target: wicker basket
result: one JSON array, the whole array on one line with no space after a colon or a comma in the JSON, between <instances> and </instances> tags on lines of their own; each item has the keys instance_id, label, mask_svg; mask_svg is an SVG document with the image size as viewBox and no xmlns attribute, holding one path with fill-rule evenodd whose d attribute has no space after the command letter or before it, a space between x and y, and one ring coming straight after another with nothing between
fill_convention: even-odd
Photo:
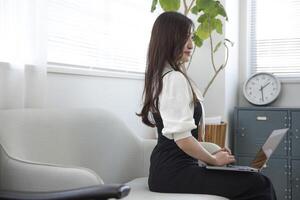
<instances>
[{"instance_id":1,"label":"wicker basket","mask_svg":"<svg viewBox=\"0 0 300 200\"><path fill-rule=\"evenodd\" d=\"M216 144L220 146L221 147L225 147L226 133L226 131L227 123L221 122L223 123L215 125L213 124L209 124L205 125L205 142L211 142Z\"/></svg>"}]
</instances>

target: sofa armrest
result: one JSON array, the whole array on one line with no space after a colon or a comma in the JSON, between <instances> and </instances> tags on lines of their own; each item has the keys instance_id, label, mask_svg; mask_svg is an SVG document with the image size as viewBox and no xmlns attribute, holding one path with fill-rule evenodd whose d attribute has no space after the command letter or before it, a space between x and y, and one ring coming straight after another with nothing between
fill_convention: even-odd
<instances>
[{"instance_id":1,"label":"sofa armrest","mask_svg":"<svg viewBox=\"0 0 300 200\"><path fill-rule=\"evenodd\" d=\"M8 155L4 149L0 145L0 190L17 191L29 191L42 192L64 190L93 186L103 184L103 182L97 174L91 170L84 168L72 166L68 166L49 164L26 161L14 158Z\"/></svg>"},{"instance_id":2,"label":"sofa armrest","mask_svg":"<svg viewBox=\"0 0 300 200\"><path fill-rule=\"evenodd\" d=\"M119 199L124 197L128 195L130 191L130 187L126 185L116 185L118 184L111 185L107 185L103 184L105 185L101 185L75 189L62 191L44 192L20 192L4 191L0 191L0 199L5 200L53 200L86 199L95 199L100 200L104 199L113 198Z\"/></svg>"},{"instance_id":3,"label":"sofa armrest","mask_svg":"<svg viewBox=\"0 0 300 200\"><path fill-rule=\"evenodd\" d=\"M143 176L147 176L149 175L150 159L151 154L153 150L157 143L157 140L155 139L142 139L141 142L143 150Z\"/></svg>"}]
</instances>

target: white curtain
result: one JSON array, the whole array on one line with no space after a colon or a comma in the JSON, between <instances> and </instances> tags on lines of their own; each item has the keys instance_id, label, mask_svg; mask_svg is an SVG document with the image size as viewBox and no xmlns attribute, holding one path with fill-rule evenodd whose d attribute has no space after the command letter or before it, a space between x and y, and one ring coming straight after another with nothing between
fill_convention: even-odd
<instances>
[{"instance_id":1,"label":"white curtain","mask_svg":"<svg viewBox=\"0 0 300 200\"><path fill-rule=\"evenodd\" d=\"M45 102L46 78L46 41L47 37L46 26L46 1L42 0L0 0L0 109L38 107L43 107Z\"/></svg>"}]
</instances>

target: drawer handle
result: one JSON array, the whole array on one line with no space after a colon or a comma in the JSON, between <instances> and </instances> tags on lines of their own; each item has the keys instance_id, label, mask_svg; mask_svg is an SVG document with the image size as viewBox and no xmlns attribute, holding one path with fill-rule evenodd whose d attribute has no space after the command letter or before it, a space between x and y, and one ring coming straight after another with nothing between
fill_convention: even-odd
<instances>
[{"instance_id":1,"label":"drawer handle","mask_svg":"<svg viewBox=\"0 0 300 200\"><path fill-rule=\"evenodd\" d=\"M257 116L256 119L258 121L264 121L268 120L267 116Z\"/></svg>"}]
</instances>

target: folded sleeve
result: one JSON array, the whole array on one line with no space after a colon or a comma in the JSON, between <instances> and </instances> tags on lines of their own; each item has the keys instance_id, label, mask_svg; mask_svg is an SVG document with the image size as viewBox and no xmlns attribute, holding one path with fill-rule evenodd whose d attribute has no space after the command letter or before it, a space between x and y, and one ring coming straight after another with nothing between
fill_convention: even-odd
<instances>
[{"instance_id":1,"label":"folded sleeve","mask_svg":"<svg viewBox=\"0 0 300 200\"><path fill-rule=\"evenodd\" d=\"M192 136L191 131L197 127L195 124L193 116L194 112L194 106L192 102L192 91L190 86L187 80L183 74L174 70L173 72L167 74L163 79L163 86L162 91L159 97L159 109L161 117L163 121L164 127L162 131L162 134L169 139L173 139L176 141L187 137Z\"/></svg>"}]
</instances>

